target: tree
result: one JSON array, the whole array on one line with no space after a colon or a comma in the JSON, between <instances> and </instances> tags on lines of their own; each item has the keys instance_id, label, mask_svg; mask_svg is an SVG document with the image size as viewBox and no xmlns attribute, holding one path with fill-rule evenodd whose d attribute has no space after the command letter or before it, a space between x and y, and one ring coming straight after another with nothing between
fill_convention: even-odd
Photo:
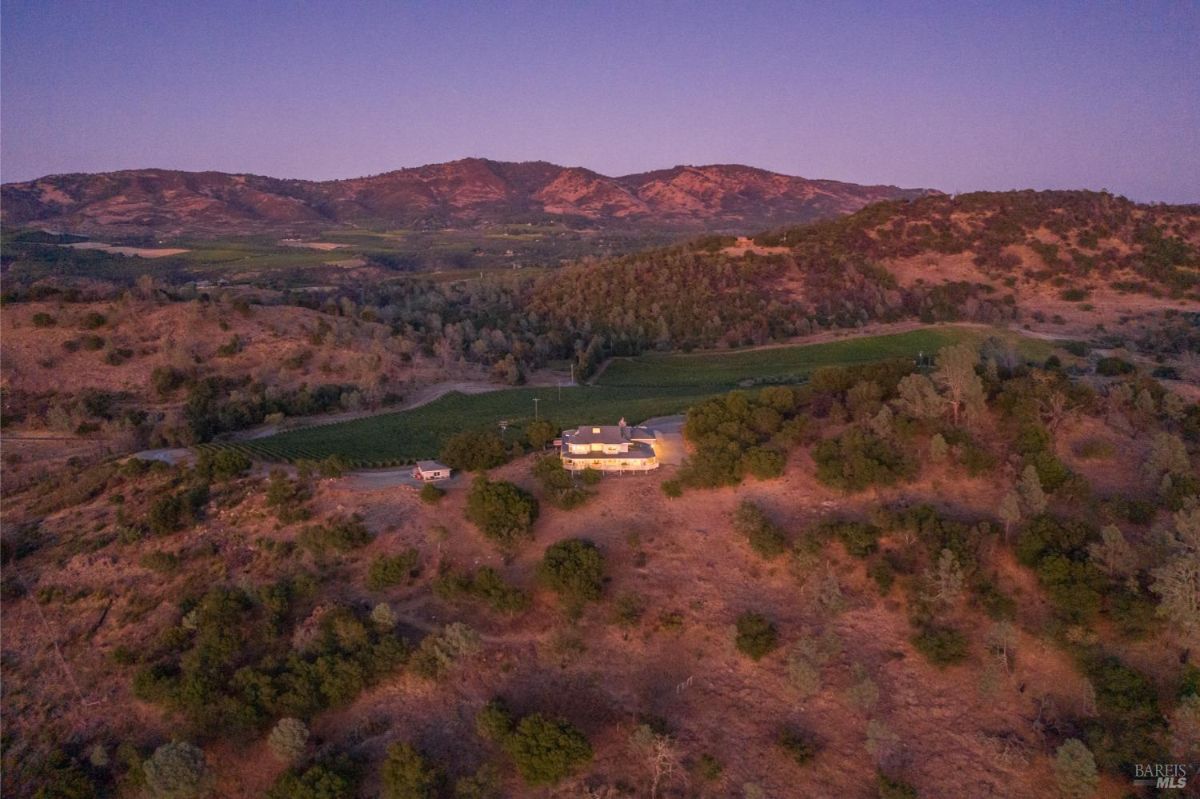
<instances>
[{"instance_id":1,"label":"tree","mask_svg":"<svg viewBox=\"0 0 1200 799\"><path fill-rule=\"evenodd\" d=\"M206 789L210 780L210 774L203 750L189 743L176 741L159 746L150 758L145 761L143 768L147 788L155 799L189 799L200 796Z\"/></svg>"},{"instance_id":2,"label":"tree","mask_svg":"<svg viewBox=\"0 0 1200 799\"><path fill-rule=\"evenodd\" d=\"M1182 698L1170 719L1170 752L1177 760L1194 763L1200 760L1200 695L1192 693Z\"/></svg>"},{"instance_id":3,"label":"tree","mask_svg":"<svg viewBox=\"0 0 1200 799\"><path fill-rule=\"evenodd\" d=\"M648 724L640 724L630 736L630 746L643 760L649 773L649 798L656 799L661 786L670 782L674 775L682 771L682 762L674 742L669 736L655 732Z\"/></svg>"},{"instance_id":4,"label":"tree","mask_svg":"<svg viewBox=\"0 0 1200 799\"><path fill-rule=\"evenodd\" d=\"M983 408L985 395L982 381L976 373L975 368L978 362L978 352L974 346L965 342L943 348L936 357L933 381L945 394L947 403L951 410L953 422L958 425L960 415L964 409L973 412Z\"/></svg>"},{"instance_id":5,"label":"tree","mask_svg":"<svg viewBox=\"0 0 1200 799\"><path fill-rule=\"evenodd\" d=\"M946 405L930 378L922 374L912 374L901 379L897 387L899 397L896 401L897 408L903 413L915 419L926 421L939 418L943 412Z\"/></svg>"},{"instance_id":6,"label":"tree","mask_svg":"<svg viewBox=\"0 0 1200 799\"><path fill-rule=\"evenodd\" d=\"M1145 472L1151 484L1157 486L1164 476L1186 475L1191 472L1190 462L1185 445L1178 436L1165 432L1158 432L1152 440L1150 453L1145 464Z\"/></svg>"},{"instance_id":7,"label":"tree","mask_svg":"<svg viewBox=\"0 0 1200 799\"><path fill-rule=\"evenodd\" d=\"M298 719L288 717L280 720L272 730L268 737L268 744L271 750L281 761L290 765L296 763L301 760L306 750L310 732L304 722Z\"/></svg>"},{"instance_id":8,"label":"tree","mask_svg":"<svg viewBox=\"0 0 1200 799\"><path fill-rule=\"evenodd\" d=\"M1100 782L1094 757L1089 749L1080 740L1072 738L1067 740L1058 748L1053 766L1056 782L1061 795L1067 799L1085 799L1093 794Z\"/></svg>"},{"instance_id":9,"label":"tree","mask_svg":"<svg viewBox=\"0 0 1200 799\"><path fill-rule=\"evenodd\" d=\"M551 443L558 433L558 427L549 420L542 419L529 422L525 427L525 433L531 448L538 450L543 449Z\"/></svg>"},{"instance_id":10,"label":"tree","mask_svg":"<svg viewBox=\"0 0 1200 799\"><path fill-rule=\"evenodd\" d=\"M581 603L599 599L603 592L604 556L592 542L582 539L574 538L559 541L547 548L542 561L538 568L538 575L543 582L571 603Z\"/></svg>"},{"instance_id":11,"label":"tree","mask_svg":"<svg viewBox=\"0 0 1200 799\"><path fill-rule=\"evenodd\" d=\"M1187 636L1200 632L1200 503L1193 503L1174 514L1173 529L1167 536L1168 557L1163 565L1153 572L1154 581L1150 589L1160 597L1159 614L1167 618L1181 634Z\"/></svg>"},{"instance_id":12,"label":"tree","mask_svg":"<svg viewBox=\"0 0 1200 799\"><path fill-rule=\"evenodd\" d=\"M1025 467L1017 490L1020 496L1022 509L1027 516L1036 516L1044 512L1047 505L1047 501L1038 472L1034 465L1030 464Z\"/></svg>"},{"instance_id":13,"label":"tree","mask_svg":"<svg viewBox=\"0 0 1200 799\"><path fill-rule=\"evenodd\" d=\"M522 778L530 785L545 785L557 783L571 774L592 759L593 751L588 739L579 731L565 720L548 718L536 712L521 719L503 742L504 749L512 758Z\"/></svg>"},{"instance_id":14,"label":"tree","mask_svg":"<svg viewBox=\"0 0 1200 799\"><path fill-rule=\"evenodd\" d=\"M398 621L398 617L391 607L386 602L380 602L374 606L370 614L371 621L378 626L381 630L390 631L394 629Z\"/></svg>"},{"instance_id":15,"label":"tree","mask_svg":"<svg viewBox=\"0 0 1200 799\"><path fill-rule=\"evenodd\" d=\"M930 578L931 598L944 609L951 608L959 602L962 596L964 584L964 577L963 570L955 554L949 549L943 548L941 552L935 568Z\"/></svg>"},{"instance_id":16,"label":"tree","mask_svg":"<svg viewBox=\"0 0 1200 799\"><path fill-rule=\"evenodd\" d=\"M424 758L408 743L397 743L389 747L381 772L383 790L381 799L436 799L441 778L436 768L426 762Z\"/></svg>"},{"instance_id":17,"label":"tree","mask_svg":"<svg viewBox=\"0 0 1200 799\"><path fill-rule=\"evenodd\" d=\"M737 649L755 661L759 660L778 646L778 634L774 625L763 615L755 612L747 611L739 616L736 623L736 633L735 642Z\"/></svg>"},{"instance_id":18,"label":"tree","mask_svg":"<svg viewBox=\"0 0 1200 799\"><path fill-rule=\"evenodd\" d=\"M538 502L533 496L511 483L500 481L494 482L481 475L474 480L468 495L466 517L479 527L486 536L496 541L504 548L512 548L520 538L532 538L532 526L538 515Z\"/></svg>"},{"instance_id":19,"label":"tree","mask_svg":"<svg viewBox=\"0 0 1200 799\"><path fill-rule=\"evenodd\" d=\"M1101 541L1092 543L1089 547L1089 559L1111 577L1118 578L1131 574L1137 567L1137 556L1117 525L1108 525L1100 530Z\"/></svg>"},{"instance_id":20,"label":"tree","mask_svg":"<svg viewBox=\"0 0 1200 799\"><path fill-rule=\"evenodd\" d=\"M1014 491L1008 491L1002 499L998 509L998 514L1001 521L1004 525L1005 539L1007 541L1009 537L1012 526L1019 523L1022 517L1019 495Z\"/></svg>"},{"instance_id":21,"label":"tree","mask_svg":"<svg viewBox=\"0 0 1200 799\"><path fill-rule=\"evenodd\" d=\"M481 471L502 465L510 459L511 453L509 448L498 434L490 430L467 430L455 434L446 441L439 454L440 461L451 467L463 471Z\"/></svg>"},{"instance_id":22,"label":"tree","mask_svg":"<svg viewBox=\"0 0 1200 799\"><path fill-rule=\"evenodd\" d=\"M938 433L931 438L929 448L930 458L933 463L941 463L945 461L948 455L949 449L946 441L942 434Z\"/></svg>"}]
</instances>

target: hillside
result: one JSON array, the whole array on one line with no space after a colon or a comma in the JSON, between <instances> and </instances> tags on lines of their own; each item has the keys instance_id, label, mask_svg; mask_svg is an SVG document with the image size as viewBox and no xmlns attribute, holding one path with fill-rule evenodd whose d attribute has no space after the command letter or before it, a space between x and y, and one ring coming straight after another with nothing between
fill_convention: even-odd
<instances>
[{"instance_id":1,"label":"hillside","mask_svg":"<svg viewBox=\"0 0 1200 799\"><path fill-rule=\"evenodd\" d=\"M1194 615L1200 410L1142 374L1077 381L1073 356L1061 350L1047 369L996 342L943 351L926 371L905 360L821 370L808 385L735 392L694 407L686 424L690 460L643 475L610 476L563 493L537 455L490 449L487 479L459 476L440 493L307 469L273 473L234 458L171 467L132 460L68 469L5 499L4 556L6 736L2 785L6 796L74 795L137 799L181 740L203 755L183 772L228 799L423 795L440 799L525 796L692 799L805 796L1040 799L1070 778L1101 799L1130 796L1133 763L1192 761L1200 748L1200 632ZM1085 751L1075 770L1062 767L1072 747ZM479 503L497 485L510 500ZM514 514L512 502L535 502L534 510Z\"/></svg>"},{"instance_id":2,"label":"hillside","mask_svg":"<svg viewBox=\"0 0 1200 799\"><path fill-rule=\"evenodd\" d=\"M22 183L5 184L0 191L4 224L11 226L39 226L73 233L169 237L270 233L282 235L342 227L439 229L447 227L569 219L580 225L610 227L635 226L677 229L731 229L745 231L809 221L854 211L873 201L918 197L928 190L852 184L788 176L739 165L682 166L624 177L608 177L590 170L540 162L510 163L473 158L346 180L317 182L238 174L147 169L95 174L53 175Z\"/></svg>"},{"instance_id":3,"label":"hillside","mask_svg":"<svg viewBox=\"0 0 1200 799\"><path fill-rule=\"evenodd\" d=\"M759 344L824 329L912 319L1032 325L1085 338L1167 313L1200 312L1200 207L1143 205L1096 192L1010 192L926 197L908 202L879 202L844 218L760 234L751 241L711 235L686 247L661 249L546 274L533 288L528 306L558 327L589 330L603 354L625 354L655 347L705 347Z\"/></svg>"}]
</instances>

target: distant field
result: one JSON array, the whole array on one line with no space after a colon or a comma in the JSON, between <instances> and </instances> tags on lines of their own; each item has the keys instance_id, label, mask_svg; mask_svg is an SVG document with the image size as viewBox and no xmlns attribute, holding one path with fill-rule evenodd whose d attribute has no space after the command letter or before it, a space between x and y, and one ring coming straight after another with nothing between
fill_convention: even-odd
<instances>
[{"instance_id":1,"label":"distant field","mask_svg":"<svg viewBox=\"0 0 1200 799\"><path fill-rule=\"evenodd\" d=\"M895 357L913 357L962 340L984 338L985 332L974 328L938 327L888 335L871 336L819 344L688 355L649 355L613 361L595 386L518 388L471 395L453 393L417 409L291 431L236 446L256 457L283 460L341 455L360 466L397 465L436 455L446 438L463 429L497 426L502 419L517 427L534 418L534 398L539 398L539 415L567 427L589 422L614 423L623 416L630 422L681 412L703 398L728 391L744 381L763 383L802 382L816 367L862 363ZM1051 351L1048 343L1018 338L1023 354L1040 359Z\"/></svg>"},{"instance_id":2,"label":"distant field","mask_svg":"<svg viewBox=\"0 0 1200 799\"><path fill-rule=\"evenodd\" d=\"M648 354L633 358L619 358L612 361L597 382L605 386L640 387L666 386L733 387L744 381L767 382L796 382L802 380L818 367L869 362L896 357L914 357L921 353L932 354L940 348L962 340L975 338L979 335L965 328L944 327L940 328L925 328L898 334L860 337L818 344L776 347L720 353L707 352L692 354Z\"/></svg>"}]
</instances>

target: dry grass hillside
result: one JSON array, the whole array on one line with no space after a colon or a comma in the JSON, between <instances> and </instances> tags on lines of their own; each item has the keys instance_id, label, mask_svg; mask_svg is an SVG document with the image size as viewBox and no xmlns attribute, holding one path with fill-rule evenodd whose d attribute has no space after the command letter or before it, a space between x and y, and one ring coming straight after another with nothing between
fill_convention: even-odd
<instances>
[{"instance_id":1,"label":"dry grass hillside","mask_svg":"<svg viewBox=\"0 0 1200 799\"><path fill-rule=\"evenodd\" d=\"M5 540L6 793L22 796L40 779L89 779L114 796L137 796L143 760L162 742L179 737L200 743L220 797L302 796L266 735L279 715L301 715L312 734L294 773L357 785L331 796L371 796L400 778L382 766L403 742L414 747L433 796L779 797L796 796L1044 797L1057 789L1056 751L1069 739L1085 739L1101 766L1093 796L1129 796L1122 758L1199 743L1174 721L1195 671L1195 627L1155 615L1163 532L1183 526L1192 493L1200 411L1138 376L1079 387L1059 372L1017 366L1001 351L980 364L982 399L968 400L968 423L927 394L931 417L890 367L824 371L806 390L777 387L709 403L689 420L690 462L646 475L603 478L570 510L529 454L489 471L490 481L511 483L541 500L531 531L499 546L473 519L471 476L456 477L443 498L405 486L370 488L354 477L269 476L247 463L185 467L108 464L7 498ZM498 696L517 718L541 712L584 736L590 753L547 780L523 775L517 749L483 736L476 717ZM784 459L745 461L746 479L728 486L720 442L699 430L732 412ZM595 583L556 584L541 563L552 544L575 539L591 541L603 560ZM1133 559L1124 584L1093 546L1099 525L1115 525ZM734 644L747 611L766 617L776 637L762 652ZM1080 572L1059 576L1036 547L1062 547ZM483 589L464 578L485 566L500 580ZM1020 493L1020 519L1004 521L1006 496ZM1043 542L1047 528L1066 538L1086 529L1084 543ZM747 502L761 515L750 532L742 520ZM885 794L881 775L914 791ZM410 641L407 654L388 650L393 635Z\"/></svg>"},{"instance_id":2,"label":"dry grass hillside","mask_svg":"<svg viewBox=\"0 0 1200 799\"><path fill-rule=\"evenodd\" d=\"M383 324L284 305L254 305L239 301L154 302L127 293L121 300L97 303L32 302L6 306L0 326L4 367L0 379L3 392L5 463L10 486L72 456L87 458L106 452L121 453L144 447L181 445L198 440L184 413L194 385L214 377L218 399L254 404L254 413L238 418L232 428L260 422L275 398L291 417L308 413L354 412L400 401L433 382L448 379L487 379L481 370L464 365L443 368L439 362L418 353ZM308 402L303 399L323 386L338 386L337 393Z\"/></svg>"}]
</instances>

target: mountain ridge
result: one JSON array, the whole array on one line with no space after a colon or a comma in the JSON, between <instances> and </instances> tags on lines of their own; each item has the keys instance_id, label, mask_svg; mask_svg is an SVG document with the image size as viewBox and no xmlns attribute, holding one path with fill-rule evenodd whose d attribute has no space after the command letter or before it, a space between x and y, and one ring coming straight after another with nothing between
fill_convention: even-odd
<instances>
[{"instance_id":1,"label":"mountain ridge","mask_svg":"<svg viewBox=\"0 0 1200 799\"><path fill-rule=\"evenodd\" d=\"M55 175L0 186L0 214L7 226L50 225L70 232L170 236L301 232L332 227L412 227L428 229L555 220L597 227L639 226L690 229L752 229L805 222L845 214L882 199L910 199L940 192L931 189L859 184L792 176L739 164L682 165L612 178L585 167L566 167L543 161L506 162L480 158L466 158L353 178L319 181L213 171L193 172L155 168Z\"/></svg>"}]
</instances>

